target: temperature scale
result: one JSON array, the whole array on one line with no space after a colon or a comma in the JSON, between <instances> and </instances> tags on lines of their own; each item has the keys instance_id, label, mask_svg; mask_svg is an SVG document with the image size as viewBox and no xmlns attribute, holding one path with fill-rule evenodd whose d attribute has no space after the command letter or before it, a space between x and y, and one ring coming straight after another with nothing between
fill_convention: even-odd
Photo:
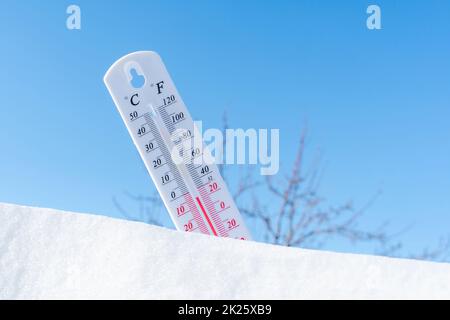
<instances>
[{"instance_id":1,"label":"temperature scale","mask_svg":"<svg viewBox=\"0 0 450 320\"><path fill-rule=\"evenodd\" d=\"M104 77L104 81L156 187L177 229L188 232L196 232L218 236L247 240L251 237L239 212L215 163L204 159L211 159L211 154L201 139L200 134L195 125L160 57L156 52L144 51L128 54L113 64ZM195 142L201 140L200 147Z\"/></svg>"}]
</instances>

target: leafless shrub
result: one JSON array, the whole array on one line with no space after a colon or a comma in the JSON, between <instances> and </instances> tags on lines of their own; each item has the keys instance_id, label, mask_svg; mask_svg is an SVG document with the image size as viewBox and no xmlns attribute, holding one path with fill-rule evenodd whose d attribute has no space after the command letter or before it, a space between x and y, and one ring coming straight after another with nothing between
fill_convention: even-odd
<instances>
[{"instance_id":1,"label":"leafless shrub","mask_svg":"<svg viewBox=\"0 0 450 320\"><path fill-rule=\"evenodd\" d=\"M289 175L280 180L269 176L262 181L255 181L249 176L242 180L234 196L242 213L261 222L266 232L265 240L274 244L303 247L321 247L332 237L343 237L354 243L361 242L373 242L384 243L389 239L383 224L375 230L366 230L359 227L358 223L363 214L372 203L376 197L360 208L356 208L350 201L338 206L327 205L325 199L318 194L321 176L317 162L311 171L303 175L303 169L306 134L305 130L301 136L295 162ZM270 204L261 203L261 198L270 198ZM258 197L254 191L257 189L259 194L269 194L265 197ZM277 208L273 207L275 202Z\"/></svg>"},{"instance_id":2,"label":"leafless shrub","mask_svg":"<svg viewBox=\"0 0 450 320\"><path fill-rule=\"evenodd\" d=\"M161 212L163 209L162 202L157 192L152 196L133 195L128 192L124 192L124 195L127 201L119 201L115 195L112 199L113 203L123 218L133 221L138 221L159 226L164 226L161 217ZM125 209L123 202L131 202L135 205L137 205L138 209Z\"/></svg>"}]
</instances>

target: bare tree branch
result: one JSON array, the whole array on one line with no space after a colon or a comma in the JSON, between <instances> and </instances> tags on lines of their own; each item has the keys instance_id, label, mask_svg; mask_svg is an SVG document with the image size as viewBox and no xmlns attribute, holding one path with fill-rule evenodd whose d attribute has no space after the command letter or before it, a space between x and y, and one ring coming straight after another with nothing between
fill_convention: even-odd
<instances>
[{"instance_id":1,"label":"bare tree branch","mask_svg":"<svg viewBox=\"0 0 450 320\"><path fill-rule=\"evenodd\" d=\"M163 226L163 223L157 218L158 214L157 209L159 212L162 208L161 200L158 194L151 196L134 195L124 191L124 195L130 200L138 204L139 210L137 211L125 210L122 204L118 201L117 197L113 196L113 203L120 213L125 219L135 221L139 221L159 226Z\"/></svg>"}]
</instances>

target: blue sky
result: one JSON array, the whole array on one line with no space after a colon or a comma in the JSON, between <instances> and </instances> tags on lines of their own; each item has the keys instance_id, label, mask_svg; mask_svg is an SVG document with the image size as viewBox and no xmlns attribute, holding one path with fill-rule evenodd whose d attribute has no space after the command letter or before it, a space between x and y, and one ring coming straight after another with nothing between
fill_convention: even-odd
<instances>
[{"instance_id":1,"label":"blue sky","mask_svg":"<svg viewBox=\"0 0 450 320\"><path fill-rule=\"evenodd\" d=\"M120 216L111 199L125 192L151 194L154 188L102 81L104 73L115 60L132 51L153 49L161 55L192 115L209 127L220 127L222 113L226 108L231 127L256 128L280 128L282 169L287 170L291 164L301 127L307 122L309 130L308 150L312 155L319 149L323 156L325 173L321 193L333 204L353 199L356 204L363 204L380 189L382 194L363 220L369 228L390 219L393 230L413 226L403 237L409 248L419 248L436 242L438 236L448 234L450 222L450 1L274 1L65 1L4 1L5 10L0 10L1 67L0 79L2 102L0 109L0 201L28 205ZM66 30L66 7L72 3L80 5L82 14L82 29L77 31ZM366 7L374 2L382 9L382 30L371 31L366 28ZM330 249L357 250L349 247L330 244Z\"/></svg>"}]
</instances>

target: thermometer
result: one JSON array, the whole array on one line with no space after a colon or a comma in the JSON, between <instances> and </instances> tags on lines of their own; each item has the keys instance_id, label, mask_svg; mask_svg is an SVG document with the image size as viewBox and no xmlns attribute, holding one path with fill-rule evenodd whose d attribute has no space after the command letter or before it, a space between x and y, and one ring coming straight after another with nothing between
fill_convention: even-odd
<instances>
[{"instance_id":1,"label":"thermometer","mask_svg":"<svg viewBox=\"0 0 450 320\"><path fill-rule=\"evenodd\" d=\"M156 52L142 51L129 54L120 59L111 66L103 79L140 155L177 229L188 232L195 232L244 240L251 239L250 234L239 212L217 167L211 159L211 154L205 145L199 132L160 57Z\"/></svg>"}]
</instances>

